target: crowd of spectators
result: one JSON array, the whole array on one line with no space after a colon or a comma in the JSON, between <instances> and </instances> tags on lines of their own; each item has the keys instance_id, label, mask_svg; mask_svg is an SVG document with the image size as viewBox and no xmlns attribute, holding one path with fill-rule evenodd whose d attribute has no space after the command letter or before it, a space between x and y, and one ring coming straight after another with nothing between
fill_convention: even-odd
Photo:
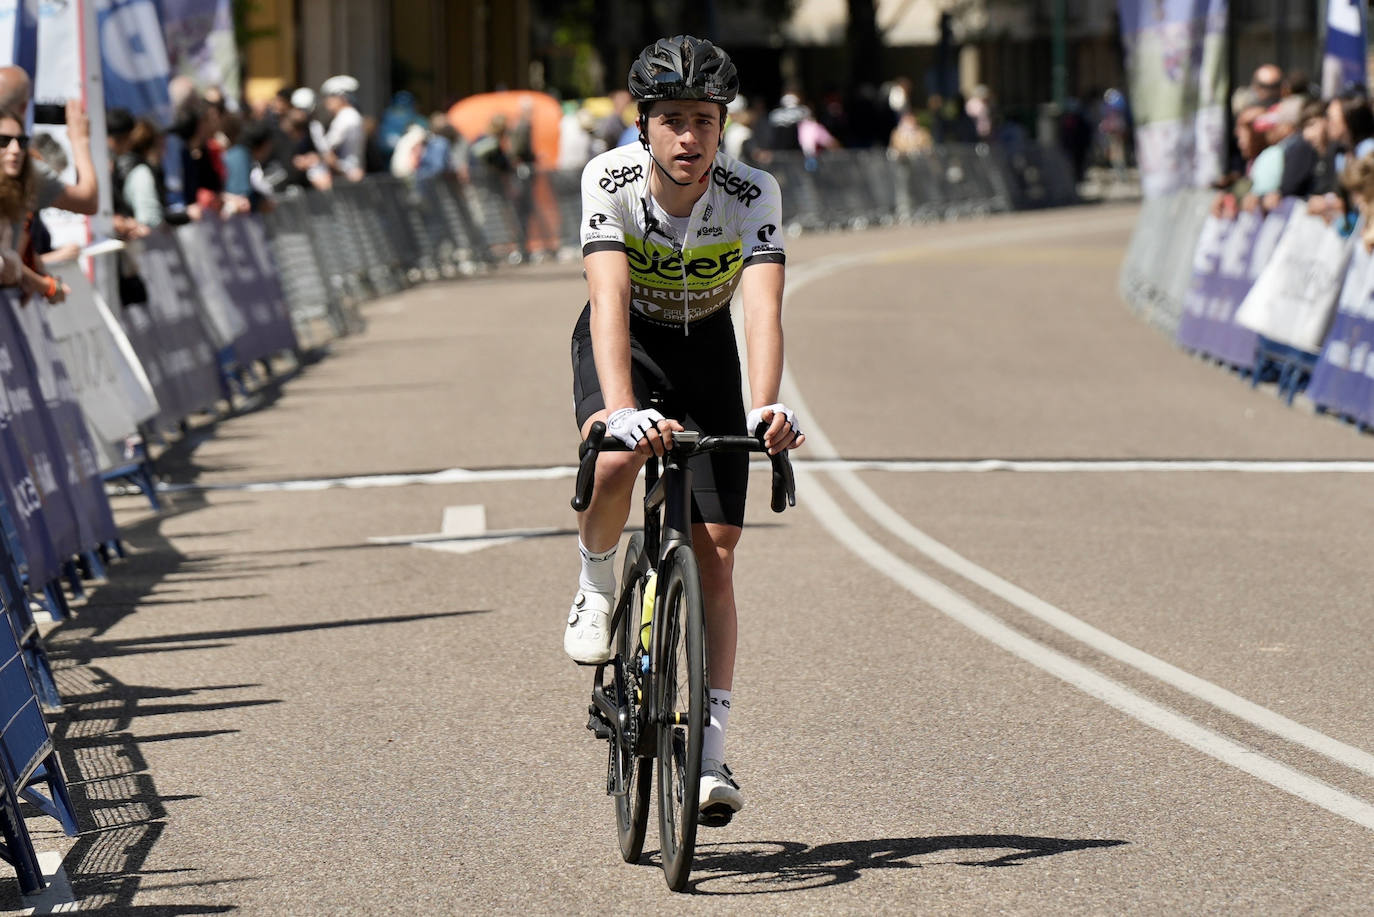
<instances>
[{"instance_id":1,"label":"crowd of spectators","mask_svg":"<svg viewBox=\"0 0 1374 917\"><path fill-rule=\"evenodd\" d=\"M1231 159L1227 173L1218 180L1212 213L1229 219L1242 210L1270 212L1286 197L1304 198L1308 211L1322 216L1346 233L1353 230L1357 217L1374 205L1374 190L1370 180L1374 173L1374 111L1366 87L1350 85L1327 98L1305 73L1296 70L1285 73L1273 63L1257 67L1249 84L1237 90L1230 101L1234 120ZM1366 230L1366 243L1374 249L1374 231Z\"/></svg>"}]
</instances>

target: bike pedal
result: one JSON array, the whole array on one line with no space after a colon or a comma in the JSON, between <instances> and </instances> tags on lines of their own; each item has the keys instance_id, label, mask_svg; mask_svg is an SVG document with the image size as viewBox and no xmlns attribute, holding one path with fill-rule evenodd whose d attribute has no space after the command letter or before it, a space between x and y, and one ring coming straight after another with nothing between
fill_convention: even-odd
<instances>
[{"instance_id":1,"label":"bike pedal","mask_svg":"<svg viewBox=\"0 0 1374 917\"><path fill-rule=\"evenodd\" d=\"M605 740L610 740L613 735L612 728L599 717L594 707L589 707L589 719L585 727L594 733L597 738Z\"/></svg>"},{"instance_id":2,"label":"bike pedal","mask_svg":"<svg viewBox=\"0 0 1374 917\"><path fill-rule=\"evenodd\" d=\"M700 810L698 818L698 825L710 828L719 828L728 825L733 818L734 812L727 804L716 804Z\"/></svg>"}]
</instances>

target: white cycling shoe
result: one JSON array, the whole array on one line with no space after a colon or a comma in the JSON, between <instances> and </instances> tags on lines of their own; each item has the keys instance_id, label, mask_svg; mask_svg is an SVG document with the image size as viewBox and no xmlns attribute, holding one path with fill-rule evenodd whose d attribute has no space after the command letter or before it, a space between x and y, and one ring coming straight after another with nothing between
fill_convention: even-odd
<instances>
[{"instance_id":1,"label":"white cycling shoe","mask_svg":"<svg viewBox=\"0 0 1374 917\"><path fill-rule=\"evenodd\" d=\"M612 596L580 589L570 609L564 639L565 652L578 664L594 665L606 662L612 657L611 645L612 637L609 625L612 607Z\"/></svg>"},{"instance_id":2,"label":"white cycling shoe","mask_svg":"<svg viewBox=\"0 0 1374 917\"><path fill-rule=\"evenodd\" d=\"M722 827L729 823L735 813L743 809L744 801L738 784L728 766L723 761L703 760L702 765L699 794L699 824L708 827Z\"/></svg>"}]
</instances>

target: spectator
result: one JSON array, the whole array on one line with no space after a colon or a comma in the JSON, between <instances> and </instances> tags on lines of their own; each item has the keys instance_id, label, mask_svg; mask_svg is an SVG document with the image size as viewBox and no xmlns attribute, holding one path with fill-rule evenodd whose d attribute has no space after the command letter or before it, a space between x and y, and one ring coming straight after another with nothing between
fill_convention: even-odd
<instances>
[{"instance_id":1,"label":"spectator","mask_svg":"<svg viewBox=\"0 0 1374 917\"><path fill-rule=\"evenodd\" d=\"M973 89L965 105L965 112L972 122L974 127L975 138L979 142L991 142L994 135L994 107L991 91L986 85L978 84Z\"/></svg>"},{"instance_id":2,"label":"spectator","mask_svg":"<svg viewBox=\"0 0 1374 917\"><path fill-rule=\"evenodd\" d=\"M388 173L390 169L390 157L384 146L381 134L380 123L377 119L371 116L364 116L363 123L365 140L364 153L364 174L371 174Z\"/></svg>"},{"instance_id":3,"label":"spectator","mask_svg":"<svg viewBox=\"0 0 1374 917\"><path fill-rule=\"evenodd\" d=\"M1349 196L1356 211L1364 216L1364 225L1361 241L1367 251L1374 252L1374 158L1362 157L1350 161L1341 177L1342 186Z\"/></svg>"},{"instance_id":4,"label":"spectator","mask_svg":"<svg viewBox=\"0 0 1374 917\"><path fill-rule=\"evenodd\" d=\"M1281 100L1255 119L1254 127L1265 135L1266 148L1257 155L1250 172L1251 187L1242 204L1247 209L1258 207L1269 210L1276 206L1280 197L1278 192L1284 169L1284 154L1287 147L1295 141L1302 114L1303 97L1291 96Z\"/></svg>"},{"instance_id":5,"label":"spectator","mask_svg":"<svg viewBox=\"0 0 1374 917\"><path fill-rule=\"evenodd\" d=\"M737 95L727 106L727 119L722 134L721 147L729 157L739 160L743 159L745 146L752 136L752 115L744 95Z\"/></svg>"},{"instance_id":6,"label":"spectator","mask_svg":"<svg viewBox=\"0 0 1374 917\"><path fill-rule=\"evenodd\" d=\"M138 229L130 234L137 236L162 225L166 219L164 206L165 194L159 174L161 158L162 136L152 121L142 118L135 121L114 167L116 193L126 206L128 215Z\"/></svg>"},{"instance_id":7,"label":"spectator","mask_svg":"<svg viewBox=\"0 0 1374 917\"><path fill-rule=\"evenodd\" d=\"M803 105L798 91L790 90L782 95L777 106L768 113L768 121L772 131L770 150L776 151L793 151L801 149L798 128L802 121L810 117L810 112Z\"/></svg>"},{"instance_id":8,"label":"spectator","mask_svg":"<svg viewBox=\"0 0 1374 917\"><path fill-rule=\"evenodd\" d=\"M355 107L352 100L359 87L357 80L348 75L337 75L322 83L319 95L330 118L328 128L319 147L320 164L327 169L330 177L353 181L361 180L365 173L367 146L367 132L362 116Z\"/></svg>"},{"instance_id":9,"label":"spectator","mask_svg":"<svg viewBox=\"0 0 1374 917\"><path fill-rule=\"evenodd\" d=\"M249 212L252 208L251 199L254 191L251 177L255 164L251 151L243 142L244 127L241 118L233 113L223 118L222 129L227 146L222 155L225 172L222 212L225 216L235 213Z\"/></svg>"},{"instance_id":10,"label":"spectator","mask_svg":"<svg viewBox=\"0 0 1374 917\"><path fill-rule=\"evenodd\" d=\"M1374 151L1374 111L1364 90L1349 89L1329 101L1327 108L1328 128L1332 143L1336 150L1334 165L1337 176L1344 170L1352 156L1357 159L1362 158Z\"/></svg>"},{"instance_id":11,"label":"spectator","mask_svg":"<svg viewBox=\"0 0 1374 917\"><path fill-rule=\"evenodd\" d=\"M493 115L487 131L478 137L472 144L472 153L475 160L483 166L491 174L504 175L510 172L513 168L508 155L508 132L506 116L499 112Z\"/></svg>"},{"instance_id":12,"label":"spectator","mask_svg":"<svg viewBox=\"0 0 1374 917\"><path fill-rule=\"evenodd\" d=\"M563 114L559 124L559 139L557 168L561 170L581 170L594 154L596 139L592 133L596 126L593 116L574 101L568 101L563 103Z\"/></svg>"},{"instance_id":13,"label":"spectator","mask_svg":"<svg viewBox=\"0 0 1374 917\"><path fill-rule=\"evenodd\" d=\"M628 91L618 88L609 95L612 111L599 122L595 129L595 134L601 145L597 153L622 145L622 139L628 127L627 110L630 110L631 97Z\"/></svg>"},{"instance_id":14,"label":"spectator","mask_svg":"<svg viewBox=\"0 0 1374 917\"><path fill-rule=\"evenodd\" d=\"M25 134L21 117L9 112L0 113L0 286L18 286L26 296L38 293L52 303L64 301L66 291L63 285L44 273L28 239L33 213L32 202L39 191L33 163L28 151L29 137Z\"/></svg>"},{"instance_id":15,"label":"spectator","mask_svg":"<svg viewBox=\"0 0 1374 917\"><path fill-rule=\"evenodd\" d=\"M817 155L825 150L840 148L841 144L814 116L809 106L801 105L806 114L797 125L797 134L798 144L804 155L806 168L813 172L817 167Z\"/></svg>"},{"instance_id":16,"label":"spectator","mask_svg":"<svg viewBox=\"0 0 1374 917\"><path fill-rule=\"evenodd\" d=\"M468 180L468 147L461 135L449 121L445 113L437 111L430 115L430 135L416 173L417 179L424 180L444 173L455 173L463 182Z\"/></svg>"},{"instance_id":17,"label":"spectator","mask_svg":"<svg viewBox=\"0 0 1374 917\"><path fill-rule=\"evenodd\" d=\"M426 149L430 141L429 132L421 125L412 124L397 141L392 153L389 170L392 176L403 180L415 178Z\"/></svg>"},{"instance_id":18,"label":"spectator","mask_svg":"<svg viewBox=\"0 0 1374 917\"><path fill-rule=\"evenodd\" d=\"M417 109L414 95L410 91L402 90L394 94L391 103L384 111L379 125L379 137L381 148L389 157L399 141L412 126L424 127L425 123Z\"/></svg>"},{"instance_id":19,"label":"spectator","mask_svg":"<svg viewBox=\"0 0 1374 917\"><path fill-rule=\"evenodd\" d=\"M1262 64L1253 72L1249 87L1252 97L1247 101L1251 104L1268 107L1279 101L1284 92L1284 74L1281 68L1273 64Z\"/></svg>"},{"instance_id":20,"label":"spectator","mask_svg":"<svg viewBox=\"0 0 1374 917\"><path fill-rule=\"evenodd\" d=\"M180 170L186 215L193 220L198 220L207 212L220 210L224 185L222 162L210 142L211 136L218 128L217 119L200 99L194 97L184 105L172 123L170 134L180 141Z\"/></svg>"},{"instance_id":21,"label":"spectator","mask_svg":"<svg viewBox=\"0 0 1374 917\"><path fill-rule=\"evenodd\" d=\"M919 121L913 111L907 109L900 114L897 125L891 133L888 146L889 155L898 159L927 153L933 149L934 143L931 134Z\"/></svg>"},{"instance_id":22,"label":"spectator","mask_svg":"<svg viewBox=\"0 0 1374 917\"><path fill-rule=\"evenodd\" d=\"M1298 133L1285 149L1283 167L1278 190L1280 196L1310 197L1323 195L1335 191L1336 186L1331 147L1327 125L1326 105L1318 100L1306 101L1301 110Z\"/></svg>"},{"instance_id":23,"label":"spectator","mask_svg":"<svg viewBox=\"0 0 1374 917\"><path fill-rule=\"evenodd\" d=\"M38 199L35 209L53 207L87 215L95 215L98 205L98 180L91 155L89 136L89 119L80 100L67 101L65 114L70 142L77 172L77 183L68 186L54 169L38 160L25 157L37 174ZM16 66L2 66L0 70L0 113L14 114L22 121L26 116L30 99L31 83L27 72Z\"/></svg>"},{"instance_id":24,"label":"spectator","mask_svg":"<svg viewBox=\"0 0 1374 917\"><path fill-rule=\"evenodd\" d=\"M1267 147L1268 141L1265 132L1256 128L1256 123L1266 110L1257 104L1243 108L1236 114L1233 135L1236 158L1232 160L1230 170L1215 183L1220 192L1213 201L1211 214L1224 219L1233 219L1237 214L1239 204L1251 190L1251 173L1256 157Z\"/></svg>"}]
</instances>

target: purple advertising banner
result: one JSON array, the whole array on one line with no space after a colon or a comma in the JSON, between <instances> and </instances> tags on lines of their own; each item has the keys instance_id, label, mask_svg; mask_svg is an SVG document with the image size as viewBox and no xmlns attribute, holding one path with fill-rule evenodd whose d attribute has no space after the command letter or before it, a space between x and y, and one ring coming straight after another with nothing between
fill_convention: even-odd
<instances>
[{"instance_id":1,"label":"purple advertising banner","mask_svg":"<svg viewBox=\"0 0 1374 917\"><path fill-rule=\"evenodd\" d=\"M1363 244L1356 243L1348 266L1333 322L1313 371L1306 393L1315 404L1331 412L1368 424L1374 424L1374 258Z\"/></svg>"},{"instance_id":2,"label":"purple advertising banner","mask_svg":"<svg viewBox=\"0 0 1374 917\"><path fill-rule=\"evenodd\" d=\"M174 427L191 414L212 407L223 395L216 350L199 309L196 292L174 238L163 230L142 239L135 253L139 274L148 292L147 304L125 304L121 320L154 390L160 409L156 423L165 428Z\"/></svg>"},{"instance_id":3,"label":"purple advertising banner","mask_svg":"<svg viewBox=\"0 0 1374 917\"><path fill-rule=\"evenodd\" d=\"M29 452L24 445L31 439L42 440L34 414L38 405L37 383L28 374L25 363L10 335L10 322L0 322L0 481L3 485L5 509L9 518L6 529L13 525L19 544L11 548L11 553L22 553L27 566L31 585L40 586L55 578L58 571L57 557L47 523L46 508L32 465L32 459L43 454ZM0 308L8 313L9 305L3 299L11 294L0 294Z\"/></svg>"},{"instance_id":4,"label":"purple advertising banner","mask_svg":"<svg viewBox=\"0 0 1374 917\"><path fill-rule=\"evenodd\" d=\"M28 347L34 366L34 374L48 410L47 426L54 453L61 456L65 472L63 484L76 516L77 534L76 553L91 549L118 536L87 423L48 319L45 304L35 301L11 311Z\"/></svg>"},{"instance_id":5,"label":"purple advertising banner","mask_svg":"<svg viewBox=\"0 0 1374 917\"><path fill-rule=\"evenodd\" d=\"M17 306L13 292L7 290L0 294L0 385L4 392L4 409L9 435L18 449L17 466L8 470L6 497L18 528L29 569L30 584L37 588L56 577L61 559L80 551L76 511L67 488L68 473L66 457L57 443L46 400L38 379L32 353L13 311Z\"/></svg>"},{"instance_id":6,"label":"purple advertising banner","mask_svg":"<svg viewBox=\"0 0 1374 917\"><path fill-rule=\"evenodd\" d=\"M1292 199L1286 199L1265 218L1257 212L1243 211L1233 221L1209 216L1194 254L1193 278L1185 298L1176 338L1180 345L1242 369L1254 369L1257 334L1235 323L1234 316L1277 244L1293 206Z\"/></svg>"},{"instance_id":7,"label":"purple advertising banner","mask_svg":"<svg viewBox=\"0 0 1374 917\"><path fill-rule=\"evenodd\" d=\"M221 256L213 266L229 298L240 310L249 327L233 344L235 357L243 365L298 347L275 264L271 258L262 224L256 216L243 215L226 220L207 219L198 224L201 231L207 233L206 246Z\"/></svg>"}]
</instances>

